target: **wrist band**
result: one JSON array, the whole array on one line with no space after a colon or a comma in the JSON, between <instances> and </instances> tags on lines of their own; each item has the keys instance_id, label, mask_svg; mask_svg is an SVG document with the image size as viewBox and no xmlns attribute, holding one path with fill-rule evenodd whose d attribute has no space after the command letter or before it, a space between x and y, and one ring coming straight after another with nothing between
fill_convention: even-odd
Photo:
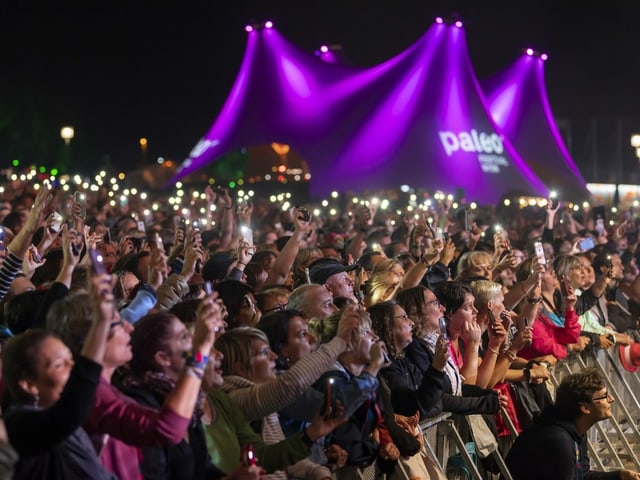
<instances>
[{"instance_id":1,"label":"wrist band","mask_svg":"<svg viewBox=\"0 0 640 480\"><path fill-rule=\"evenodd\" d=\"M496 355L499 355L499 350L497 349L493 349L495 348L488 347L488 350Z\"/></svg>"},{"instance_id":2,"label":"wrist band","mask_svg":"<svg viewBox=\"0 0 640 480\"><path fill-rule=\"evenodd\" d=\"M190 353L185 352L183 356L186 360L186 366L189 367L204 371L205 368L208 362L209 357L198 352L188 352Z\"/></svg>"},{"instance_id":3,"label":"wrist band","mask_svg":"<svg viewBox=\"0 0 640 480\"><path fill-rule=\"evenodd\" d=\"M192 366L187 366L185 369L185 374L191 376L192 376L200 380L202 380L204 376L204 371L200 369L195 368Z\"/></svg>"}]
</instances>

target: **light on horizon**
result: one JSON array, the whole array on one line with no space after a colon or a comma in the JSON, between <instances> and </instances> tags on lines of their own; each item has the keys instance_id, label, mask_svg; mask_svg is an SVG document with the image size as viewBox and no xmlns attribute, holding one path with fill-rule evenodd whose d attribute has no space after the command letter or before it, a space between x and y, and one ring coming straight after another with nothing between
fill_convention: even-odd
<instances>
[{"instance_id":1,"label":"light on horizon","mask_svg":"<svg viewBox=\"0 0 640 480\"><path fill-rule=\"evenodd\" d=\"M71 126L65 126L61 128L60 133L61 138L64 140L65 144L69 145L70 141L74 138L74 128Z\"/></svg>"}]
</instances>

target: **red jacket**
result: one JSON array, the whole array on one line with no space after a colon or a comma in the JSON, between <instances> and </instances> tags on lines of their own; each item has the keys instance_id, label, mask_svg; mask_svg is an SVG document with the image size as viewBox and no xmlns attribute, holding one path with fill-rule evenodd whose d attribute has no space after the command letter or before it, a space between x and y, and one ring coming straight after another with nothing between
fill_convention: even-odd
<instances>
[{"instance_id":1,"label":"red jacket","mask_svg":"<svg viewBox=\"0 0 640 480\"><path fill-rule=\"evenodd\" d=\"M567 355L567 350L566 345L576 343L581 331L581 327L578 321L578 316L574 310L567 310L565 313L565 320L564 327L560 327L555 324L543 313L539 312L533 324L533 339L531 344L519 351L518 356L526 359L530 359L547 355L552 355L558 359L564 359Z\"/></svg>"}]
</instances>

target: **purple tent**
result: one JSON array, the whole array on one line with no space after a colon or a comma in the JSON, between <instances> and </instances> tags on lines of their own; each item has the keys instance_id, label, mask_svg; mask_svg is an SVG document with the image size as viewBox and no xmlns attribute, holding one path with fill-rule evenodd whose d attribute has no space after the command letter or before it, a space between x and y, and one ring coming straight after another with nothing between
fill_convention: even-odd
<instances>
[{"instance_id":1,"label":"purple tent","mask_svg":"<svg viewBox=\"0 0 640 480\"><path fill-rule=\"evenodd\" d=\"M546 195L548 191L542 182L522 159L491 118L468 56L463 28L435 23L416 43L392 59L371 68L363 69L326 63L290 44L274 29L255 30L249 33L246 53L238 76L227 101L212 128L196 146L178 170L176 180L213 161L228 151L248 145L275 142L288 143L306 159L311 173L311 194L318 197L333 191L359 191L398 187L405 184L418 188L451 191L462 188L468 199L490 204L511 193Z\"/></svg>"},{"instance_id":2,"label":"purple tent","mask_svg":"<svg viewBox=\"0 0 640 480\"><path fill-rule=\"evenodd\" d=\"M504 72L482 82L483 88L489 108L494 120L525 160L550 189L555 189L563 199L576 201L588 198L590 194L587 189L584 180L569 154L557 129L547 96L544 79L544 58L530 55L530 51Z\"/></svg>"}]
</instances>

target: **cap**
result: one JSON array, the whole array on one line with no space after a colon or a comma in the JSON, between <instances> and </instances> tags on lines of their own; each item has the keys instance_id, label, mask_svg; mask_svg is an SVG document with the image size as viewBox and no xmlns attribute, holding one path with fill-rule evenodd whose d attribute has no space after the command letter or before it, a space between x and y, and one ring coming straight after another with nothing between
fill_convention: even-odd
<instances>
[{"instance_id":1,"label":"cap","mask_svg":"<svg viewBox=\"0 0 640 480\"><path fill-rule=\"evenodd\" d=\"M622 365L627 371L632 372L636 372L640 364L640 343L633 343L629 345L619 345L619 355Z\"/></svg>"},{"instance_id":2,"label":"cap","mask_svg":"<svg viewBox=\"0 0 640 480\"><path fill-rule=\"evenodd\" d=\"M201 275L204 281L210 281L221 280L226 277L230 266L236 260L230 253L224 252L219 252L214 254L204 263Z\"/></svg>"},{"instance_id":3,"label":"cap","mask_svg":"<svg viewBox=\"0 0 640 480\"><path fill-rule=\"evenodd\" d=\"M322 258L314 261L309 267L309 274L311 282L317 284L325 284L329 277L338 273L347 272L354 270L359 266L355 264L346 266L336 260L328 258Z\"/></svg>"}]
</instances>

